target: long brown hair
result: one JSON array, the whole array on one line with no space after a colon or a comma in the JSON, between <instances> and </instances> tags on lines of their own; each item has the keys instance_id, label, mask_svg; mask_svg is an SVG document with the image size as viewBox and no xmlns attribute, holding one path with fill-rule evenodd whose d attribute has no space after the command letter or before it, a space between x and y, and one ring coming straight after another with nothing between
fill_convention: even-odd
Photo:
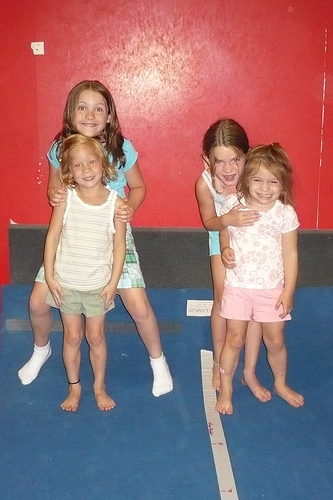
<instances>
[{"instance_id":1,"label":"long brown hair","mask_svg":"<svg viewBox=\"0 0 333 500\"><path fill-rule=\"evenodd\" d=\"M119 161L120 168L124 166L126 161L123 149L124 138L122 134L117 114L114 100L109 90L100 82L96 80L84 80L73 87L68 95L63 115L63 129L56 135L55 140L58 144L57 155L59 159L60 155L61 141L70 135L77 133L73 123L79 97L82 91L89 90L100 93L106 102L108 115L110 115L110 122L106 124L105 128L100 137L97 138L103 143L108 155L112 155L112 162L115 167Z\"/></svg>"}]
</instances>

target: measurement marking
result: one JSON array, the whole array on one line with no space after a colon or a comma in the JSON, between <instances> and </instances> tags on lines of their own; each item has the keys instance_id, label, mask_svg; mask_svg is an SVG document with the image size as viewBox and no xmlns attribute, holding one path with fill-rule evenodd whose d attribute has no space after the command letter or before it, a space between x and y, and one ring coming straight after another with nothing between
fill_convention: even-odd
<instances>
[{"instance_id":1,"label":"measurement marking","mask_svg":"<svg viewBox=\"0 0 333 500\"><path fill-rule=\"evenodd\" d=\"M221 500L238 500L238 496L235 483L231 464L226 441L219 413L215 410L216 398L216 394L212 386L212 373L213 357L211 351L201 350L201 368L204 404L207 424L207 428L210 439L215 464Z\"/></svg>"}]
</instances>

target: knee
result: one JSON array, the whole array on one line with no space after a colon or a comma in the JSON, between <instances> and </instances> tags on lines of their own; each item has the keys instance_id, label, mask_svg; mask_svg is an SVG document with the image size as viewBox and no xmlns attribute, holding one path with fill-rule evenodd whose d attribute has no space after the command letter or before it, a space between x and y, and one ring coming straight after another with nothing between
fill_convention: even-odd
<instances>
[{"instance_id":1,"label":"knee","mask_svg":"<svg viewBox=\"0 0 333 500\"><path fill-rule=\"evenodd\" d=\"M30 314L41 315L46 314L51 312L51 307L47 304L45 303L46 297L43 297L39 295L35 295L32 293L29 299L29 308Z\"/></svg>"},{"instance_id":2,"label":"knee","mask_svg":"<svg viewBox=\"0 0 333 500\"><path fill-rule=\"evenodd\" d=\"M243 347L245 342L245 339L243 335L237 334L228 333L227 336L226 342L232 350L236 351L240 351Z\"/></svg>"},{"instance_id":3,"label":"knee","mask_svg":"<svg viewBox=\"0 0 333 500\"><path fill-rule=\"evenodd\" d=\"M274 353L280 352L284 347L284 340L280 338L275 338L267 340L266 339L265 345L266 343L267 350Z\"/></svg>"},{"instance_id":4,"label":"knee","mask_svg":"<svg viewBox=\"0 0 333 500\"><path fill-rule=\"evenodd\" d=\"M135 323L136 322L145 321L148 319L151 312L151 308L147 299L141 299L141 300L135 301L128 304L128 311Z\"/></svg>"},{"instance_id":5,"label":"knee","mask_svg":"<svg viewBox=\"0 0 333 500\"><path fill-rule=\"evenodd\" d=\"M81 332L75 331L71 331L65 330L64 335L65 342L66 342L69 347L73 348L77 348L81 343L83 335Z\"/></svg>"},{"instance_id":6,"label":"knee","mask_svg":"<svg viewBox=\"0 0 333 500\"><path fill-rule=\"evenodd\" d=\"M103 344L105 340L105 336L103 330L99 331L89 332L87 331L86 333L88 342L90 347L94 348L98 348L99 347Z\"/></svg>"}]
</instances>

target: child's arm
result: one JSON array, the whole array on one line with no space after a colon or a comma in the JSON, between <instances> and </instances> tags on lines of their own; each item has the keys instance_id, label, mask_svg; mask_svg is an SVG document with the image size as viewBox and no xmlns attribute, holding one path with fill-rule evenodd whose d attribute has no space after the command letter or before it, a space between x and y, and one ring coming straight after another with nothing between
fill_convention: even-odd
<instances>
[{"instance_id":1,"label":"child's arm","mask_svg":"<svg viewBox=\"0 0 333 500\"><path fill-rule=\"evenodd\" d=\"M115 296L120 277L122 273L124 264L126 247L126 224L120 221L114 216L114 225L116 231L114 235L113 246L113 252L112 269L110 282L105 286L99 297L105 297L105 311L109 308ZM116 203L116 210L122 203L122 199L118 196Z\"/></svg>"},{"instance_id":2,"label":"child's arm","mask_svg":"<svg viewBox=\"0 0 333 500\"><path fill-rule=\"evenodd\" d=\"M63 294L61 286L54 278L54 269L56 253L62 229L64 213L65 213L66 204L65 203L61 205L53 208L52 214L44 246L44 257L45 279L48 286L58 307L61 305L61 297Z\"/></svg>"},{"instance_id":3,"label":"child's arm","mask_svg":"<svg viewBox=\"0 0 333 500\"><path fill-rule=\"evenodd\" d=\"M125 172L125 176L129 190L127 198L123 199L115 213L117 219L122 222L126 223L131 221L134 213L139 207L142 203L145 197L146 193L146 186L138 164L136 161L135 163L129 170Z\"/></svg>"},{"instance_id":4,"label":"child's arm","mask_svg":"<svg viewBox=\"0 0 333 500\"><path fill-rule=\"evenodd\" d=\"M59 206L62 203L67 200L67 190L61 182L60 177L60 169L57 169L49 160L49 175L47 193L49 200L50 205L53 207Z\"/></svg>"},{"instance_id":5,"label":"child's arm","mask_svg":"<svg viewBox=\"0 0 333 500\"><path fill-rule=\"evenodd\" d=\"M250 210L245 211L241 210L243 207L240 203L234 207L228 212L219 216L216 214L213 196L201 175L197 180L195 187L196 196L198 203L200 216L201 216L202 223L206 230L211 231L220 231L229 226L245 227L246 226L253 225L258 220L260 216L258 211Z\"/></svg>"},{"instance_id":6,"label":"child's arm","mask_svg":"<svg viewBox=\"0 0 333 500\"><path fill-rule=\"evenodd\" d=\"M284 284L284 289L279 298L276 304L276 310L282 305L283 307L283 311L280 316L282 318L289 314L292 308L293 302L293 296L295 291L298 272L298 261L297 238L297 229L283 234L282 235L282 250L283 254L284 276L285 283Z\"/></svg>"},{"instance_id":7,"label":"child's arm","mask_svg":"<svg viewBox=\"0 0 333 500\"><path fill-rule=\"evenodd\" d=\"M220 247L222 262L224 266L228 269L236 267L234 250L229 246L230 242L230 237L227 229L226 228L221 231L220 232Z\"/></svg>"},{"instance_id":8,"label":"child's arm","mask_svg":"<svg viewBox=\"0 0 333 500\"><path fill-rule=\"evenodd\" d=\"M223 219L216 214L213 196L212 195L202 176L197 179L195 186L195 192L198 204L199 211L201 219L203 225L207 231L220 231L223 227Z\"/></svg>"}]
</instances>

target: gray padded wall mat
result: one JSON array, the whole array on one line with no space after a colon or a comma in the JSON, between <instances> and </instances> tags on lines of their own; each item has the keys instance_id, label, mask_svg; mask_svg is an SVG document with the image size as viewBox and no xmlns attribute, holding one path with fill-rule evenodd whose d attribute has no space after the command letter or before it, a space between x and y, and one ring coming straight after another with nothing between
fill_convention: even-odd
<instances>
[{"instance_id":1,"label":"gray padded wall mat","mask_svg":"<svg viewBox=\"0 0 333 500\"><path fill-rule=\"evenodd\" d=\"M208 255L208 237L205 229L186 228L182 229L174 228L133 228L134 237L147 287L156 288L211 288L211 280ZM298 286L333 286L333 231L299 230L299 269ZM10 225L9 230L10 264L10 279L12 284L32 284L42 262L43 246L47 226L41 225Z\"/></svg>"}]
</instances>

